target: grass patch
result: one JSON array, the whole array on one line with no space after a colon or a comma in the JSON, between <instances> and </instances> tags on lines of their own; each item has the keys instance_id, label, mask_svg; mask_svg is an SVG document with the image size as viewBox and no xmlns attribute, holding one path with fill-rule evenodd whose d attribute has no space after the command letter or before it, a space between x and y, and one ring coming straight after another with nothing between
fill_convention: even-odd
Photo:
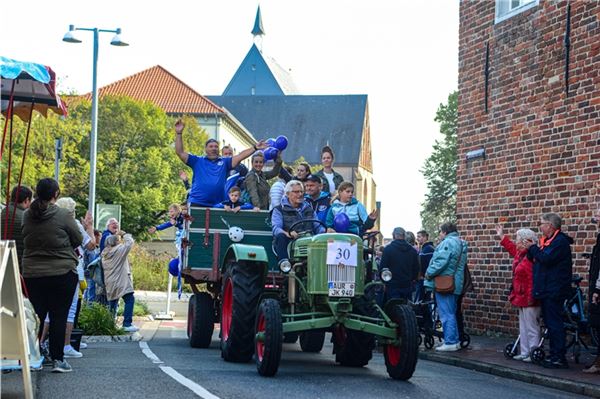
<instances>
[{"instance_id":1,"label":"grass patch","mask_svg":"<svg viewBox=\"0 0 600 399\"><path fill-rule=\"evenodd\" d=\"M83 329L85 335L121 335L125 334L125 331L117 327L114 319L111 313L106 306L100 304L93 301L92 303L82 306L78 321L79 328Z\"/></svg>"},{"instance_id":2,"label":"grass patch","mask_svg":"<svg viewBox=\"0 0 600 399\"><path fill-rule=\"evenodd\" d=\"M135 244L132 249L129 256L130 267L131 267L135 290L156 291L165 292L168 284L168 264L171 259L169 255L165 254L155 255L139 245ZM183 292L191 292L189 285L184 284L182 280ZM176 292L177 288L177 279L173 278L172 291Z\"/></svg>"}]
</instances>

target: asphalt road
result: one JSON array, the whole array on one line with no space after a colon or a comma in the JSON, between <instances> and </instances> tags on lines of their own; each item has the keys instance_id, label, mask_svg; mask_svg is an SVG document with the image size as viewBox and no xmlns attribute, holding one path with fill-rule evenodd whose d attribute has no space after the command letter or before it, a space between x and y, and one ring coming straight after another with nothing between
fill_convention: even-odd
<instances>
[{"instance_id":1,"label":"asphalt road","mask_svg":"<svg viewBox=\"0 0 600 399\"><path fill-rule=\"evenodd\" d=\"M303 354L297 344L286 344L278 374L273 378L259 377L253 363L241 364L227 363L222 360L218 348L218 330L213 337L213 343L209 349L193 349L188 344L185 331L185 320L163 321L151 340L147 342L149 351L144 354L139 343L93 343L84 352L84 358L70 360L74 370L71 374L52 374L47 369L33 374L37 398L138 398L142 399L161 398L262 398L274 396L288 398L447 398L475 399L499 397L530 398L552 398L583 397L555 390L427 361L419 361L415 374L409 382L398 382L388 378L382 355L377 353L367 367L358 369L346 368L335 365L329 342L320 354ZM14 372L2 376L2 398L20 398L20 373ZM151 361L152 353L156 362Z\"/></svg>"}]
</instances>

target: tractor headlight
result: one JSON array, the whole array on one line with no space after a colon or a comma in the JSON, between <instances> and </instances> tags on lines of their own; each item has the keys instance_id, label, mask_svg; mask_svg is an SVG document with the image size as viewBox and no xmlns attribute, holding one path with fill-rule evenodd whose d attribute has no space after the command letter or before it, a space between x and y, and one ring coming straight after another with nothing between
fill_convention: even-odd
<instances>
[{"instance_id":1,"label":"tractor headlight","mask_svg":"<svg viewBox=\"0 0 600 399\"><path fill-rule=\"evenodd\" d=\"M285 259L279 263L280 270L285 273L287 273L292 269L292 265L289 260Z\"/></svg>"},{"instance_id":2,"label":"tractor headlight","mask_svg":"<svg viewBox=\"0 0 600 399\"><path fill-rule=\"evenodd\" d=\"M385 282L389 282L392 278L392 273L388 268L384 268L381 272L381 279Z\"/></svg>"}]
</instances>

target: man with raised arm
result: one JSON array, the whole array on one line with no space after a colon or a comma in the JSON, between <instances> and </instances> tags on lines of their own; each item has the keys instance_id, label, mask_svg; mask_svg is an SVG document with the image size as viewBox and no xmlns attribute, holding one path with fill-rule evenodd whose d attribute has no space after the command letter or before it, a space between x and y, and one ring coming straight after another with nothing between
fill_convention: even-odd
<instances>
[{"instance_id":1,"label":"man with raised arm","mask_svg":"<svg viewBox=\"0 0 600 399\"><path fill-rule=\"evenodd\" d=\"M230 170L234 168L243 160L247 158L256 151L269 147L264 141L260 141L255 145L231 157L221 157L219 154L219 145L216 139L208 139L205 145L205 156L199 156L187 153L184 149L182 134L185 126L182 120L178 120L175 125L176 136L175 149L178 156L181 160L193 170L192 184L189 196L189 201L192 206L201 206L210 207L225 200L224 187Z\"/></svg>"}]
</instances>

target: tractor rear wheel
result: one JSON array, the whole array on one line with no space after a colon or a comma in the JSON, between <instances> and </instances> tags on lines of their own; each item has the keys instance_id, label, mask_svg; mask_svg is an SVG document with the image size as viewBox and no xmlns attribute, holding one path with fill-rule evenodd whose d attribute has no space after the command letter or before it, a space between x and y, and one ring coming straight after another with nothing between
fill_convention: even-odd
<instances>
[{"instance_id":1,"label":"tractor rear wheel","mask_svg":"<svg viewBox=\"0 0 600 399\"><path fill-rule=\"evenodd\" d=\"M260 305L257 314L255 328L255 336L254 340L255 346L255 357L258 373L263 376L272 376L276 374L281 358L283 339L283 330L280 306L276 300L272 299L264 299Z\"/></svg>"},{"instance_id":2,"label":"tractor rear wheel","mask_svg":"<svg viewBox=\"0 0 600 399\"><path fill-rule=\"evenodd\" d=\"M300 346L303 352L313 353L317 353L321 351L323 347L325 339L325 331L315 330L317 331L305 331L300 334Z\"/></svg>"},{"instance_id":3,"label":"tractor rear wheel","mask_svg":"<svg viewBox=\"0 0 600 399\"><path fill-rule=\"evenodd\" d=\"M299 333L295 332L291 332L289 333L285 333L284 335L283 342L289 344L291 344L296 343L299 337Z\"/></svg>"},{"instance_id":4,"label":"tractor rear wheel","mask_svg":"<svg viewBox=\"0 0 600 399\"><path fill-rule=\"evenodd\" d=\"M215 317L214 304L214 300L210 294L203 292L196 295L191 295L188 306L187 334L189 339L190 346L194 348L208 348L210 345L214 328Z\"/></svg>"},{"instance_id":5,"label":"tractor rear wheel","mask_svg":"<svg viewBox=\"0 0 600 399\"><path fill-rule=\"evenodd\" d=\"M418 329L416 318L414 313L411 307L407 305L398 305L393 307L388 315L397 326L397 334L400 341L398 345L384 345L384 355L387 372L392 379L407 380L411 378L414 372L417 363L418 351L417 341Z\"/></svg>"},{"instance_id":6,"label":"tractor rear wheel","mask_svg":"<svg viewBox=\"0 0 600 399\"><path fill-rule=\"evenodd\" d=\"M242 262L231 262L227 267L222 279L221 338L221 355L224 360L232 362L246 362L250 361L254 352L254 328L258 303L263 286L263 273L254 265Z\"/></svg>"},{"instance_id":7,"label":"tractor rear wheel","mask_svg":"<svg viewBox=\"0 0 600 399\"><path fill-rule=\"evenodd\" d=\"M361 367L366 366L372 357L372 352L375 346L375 340L373 335L364 332L347 329L343 325L339 325L334 328L333 334L334 352L336 356L336 362L347 367Z\"/></svg>"}]
</instances>

